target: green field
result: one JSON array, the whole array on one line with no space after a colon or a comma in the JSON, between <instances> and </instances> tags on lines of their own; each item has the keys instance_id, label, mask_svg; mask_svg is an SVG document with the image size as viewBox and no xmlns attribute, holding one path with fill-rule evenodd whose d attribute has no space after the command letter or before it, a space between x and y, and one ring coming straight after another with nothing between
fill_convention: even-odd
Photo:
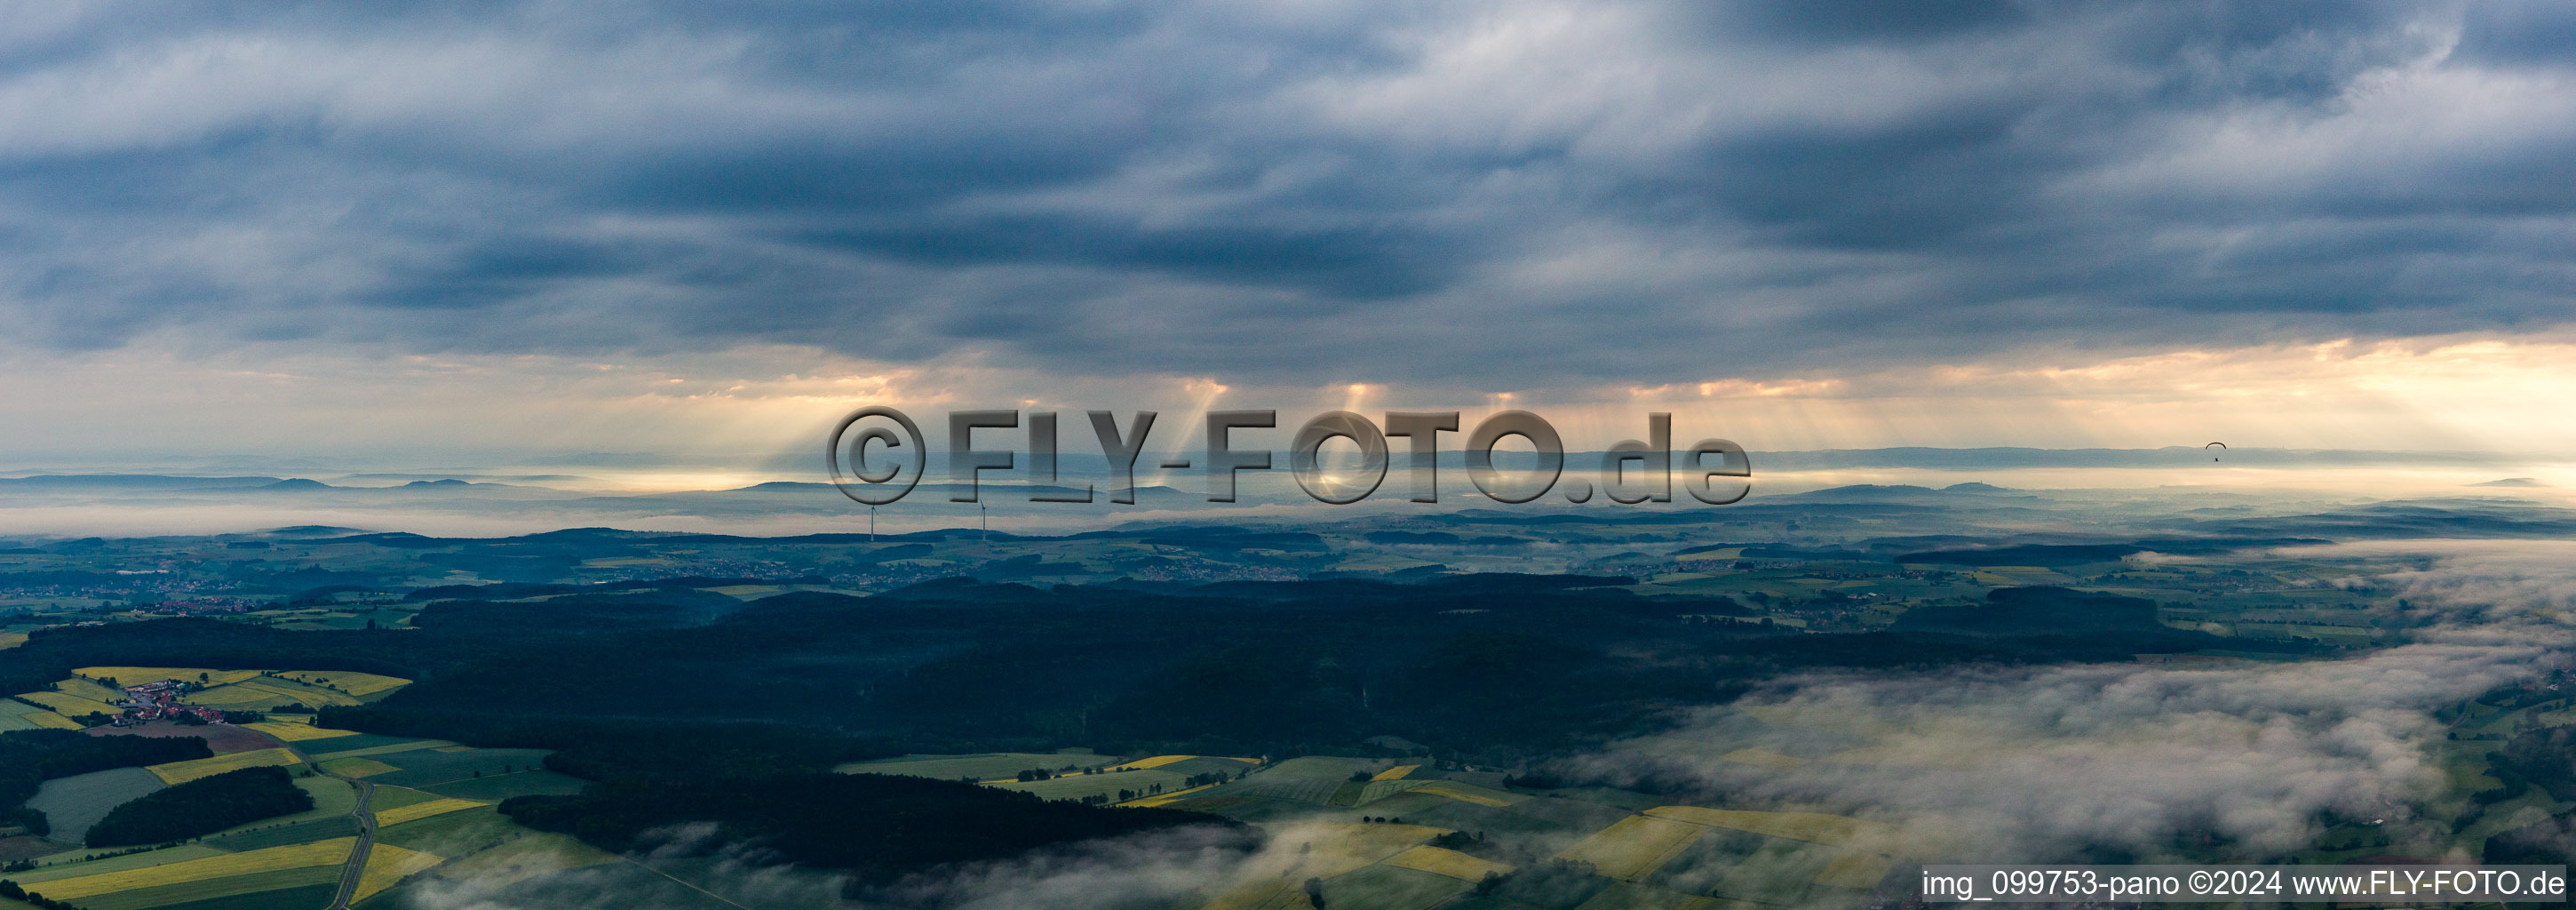
<instances>
[{"instance_id":1,"label":"green field","mask_svg":"<svg viewBox=\"0 0 2576 910\"><path fill-rule=\"evenodd\" d=\"M1368 908L1372 910L1425 910L1466 892L1473 887L1470 883L1442 875L1384 865L1371 866L1324 880L1322 893L1327 907Z\"/></svg>"},{"instance_id":2,"label":"green field","mask_svg":"<svg viewBox=\"0 0 2576 910\"><path fill-rule=\"evenodd\" d=\"M342 776L368 778L396 771L395 766L366 757L347 757L320 762L319 767L325 771Z\"/></svg>"},{"instance_id":3,"label":"green field","mask_svg":"<svg viewBox=\"0 0 2576 910\"><path fill-rule=\"evenodd\" d=\"M220 897L162 906L154 910L308 910L328 904L337 891L336 882L227 897Z\"/></svg>"},{"instance_id":4,"label":"green field","mask_svg":"<svg viewBox=\"0 0 2576 910\"><path fill-rule=\"evenodd\" d=\"M349 784L320 774L295 778L294 784L314 798L314 808L300 813L264 820L218 833L219 836L250 832L275 826L315 821L347 816L354 808L356 800L356 789Z\"/></svg>"},{"instance_id":5,"label":"green field","mask_svg":"<svg viewBox=\"0 0 2576 910\"><path fill-rule=\"evenodd\" d=\"M335 817L281 824L272 823L233 834L211 837L200 841L203 845L230 852L237 852L351 836L356 833L356 819L345 815Z\"/></svg>"},{"instance_id":6,"label":"green field","mask_svg":"<svg viewBox=\"0 0 2576 910\"><path fill-rule=\"evenodd\" d=\"M10 878L32 888L38 883L99 874L150 868L173 863L225 855L223 851L201 845L192 844L88 861L78 861L80 854L74 854L69 861L46 865L34 870L9 874Z\"/></svg>"},{"instance_id":7,"label":"green field","mask_svg":"<svg viewBox=\"0 0 2576 910\"><path fill-rule=\"evenodd\" d=\"M0 732L39 729L43 727L29 719L26 715L35 714L52 713L45 709L9 700L0 700Z\"/></svg>"},{"instance_id":8,"label":"green field","mask_svg":"<svg viewBox=\"0 0 2576 910\"><path fill-rule=\"evenodd\" d=\"M203 910L214 907L254 910L297 908L309 910L329 902L343 871L339 865L323 865L141 888L84 898L77 904L84 910L139 910L181 907ZM308 903L318 894L320 901Z\"/></svg>"},{"instance_id":9,"label":"green field","mask_svg":"<svg viewBox=\"0 0 2576 910\"><path fill-rule=\"evenodd\" d=\"M1175 792L1186 788L1185 775L1156 769L1150 770L1087 775L1073 774L1043 781L1002 783L991 785L998 788L1031 793L1045 799L1076 799L1096 794L1105 795L1115 802L1118 790L1125 789L1141 794L1154 784L1162 784L1166 793Z\"/></svg>"},{"instance_id":10,"label":"green field","mask_svg":"<svg viewBox=\"0 0 2576 910\"><path fill-rule=\"evenodd\" d=\"M541 795L567 795L579 793L589 783L581 779L545 770L535 770L465 779L430 785L430 791L442 796L496 803L514 796Z\"/></svg>"},{"instance_id":11,"label":"green field","mask_svg":"<svg viewBox=\"0 0 2576 910\"><path fill-rule=\"evenodd\" d=\"M53 828L48 838L68 844L79 844L89 829L117 806L168 787L160 778L144 768L120 768L46 781L26 805L44 812Z\"/></svg>"},{"instance_id":12,"label":"green field","mask_svg":"<svg viewBox=\"0 0 2576 910\"><path fill-rule=\"evenodd\" d=\"M275 677L260 677L235 684L215 687L190 694L181 699L185 703L232 709L270 709L291 704L299 704L316 708L335 705L354 705L360 703L357 698L345 693Z\"/></svg>"},{"instance_id":13,"label":"green field","mask_svg":"<svg viewBox=\"0 0 2576 910\"><path fill-rule=\"evenodd\" d=\"M376 784L418 788L508 774L540 767L549 750L531 749L471 749L462 751L415 750L381 755L356 760L380 762L397 770L372 775L368 779Z\"/></svg>"},{"instance_id":14,"label":"green field","mask_svg":"<svg viewBox=\"0 0 2576 910\"><path fill-rule=\"evenodd\" d=\"M386 738L360 734L352 736L338 737L301 744L314 760L323 761L344 758L373 756L424 749L444 748L455 744L442 740L399 740L391 742L377 742Z\"/></svg>"},{"instance_id":15,"label":"green field","mask_svg":"<svg viewBox=\"0 0 2576 910\"><path fill-rule=\"evenodd\" d=\"M379 842L414 850L444 856L461 856L493 845L524 831L501 816L495 808L488 806L446 813L382 828L378 835Z\"/></svg>"},{"instance_id":16,"label":"green field","mask_svg":"<svg viewBox=\"0 0 2576 910\"><path fill-rule=\"evenodd\" d=\"M379 754L376 750L393 751L406 751L411 748L433 748L452 744L442 740L431 740L362 733L307 742L303 748L316 759L343 757L352 754Z\"/></svg>"}]
</instances>

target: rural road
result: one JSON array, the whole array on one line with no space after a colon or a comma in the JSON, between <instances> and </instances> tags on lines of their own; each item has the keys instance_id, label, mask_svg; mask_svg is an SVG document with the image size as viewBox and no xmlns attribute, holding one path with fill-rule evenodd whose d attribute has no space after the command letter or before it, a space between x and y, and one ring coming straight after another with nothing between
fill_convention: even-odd
<instances>
[{"instance_id":1,"label":"rural road","mask_svg":"<svg viewBox=\"0 0 2576 910\"><path fill-rule=\"evenodd\" d=\"M290 742L286 747L294 756L320 774L352 784L358 790L351 816L358 821L359 828L352 851L344 867L343 874L333 900L326 910L347 910L363 875L371 850L376 824L371 808L374 785L366 780L342 775L323 768Z\"/></svg>"}]
</instances>

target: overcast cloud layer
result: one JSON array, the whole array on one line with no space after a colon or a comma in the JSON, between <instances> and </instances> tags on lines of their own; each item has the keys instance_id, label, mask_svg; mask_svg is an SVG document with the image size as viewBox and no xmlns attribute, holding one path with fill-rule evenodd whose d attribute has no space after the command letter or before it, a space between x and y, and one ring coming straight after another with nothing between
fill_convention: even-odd
<instances>
[{"instance_id":1,"label":"overcast cloud layer","mask_svg":"<svg viewBox=\"0 0 2576 910\"><path fill-rule=\"evenodd\" d=\"M1252 382L1451 381L1506 372L1523 381L1643 383L2079 348L2121 350L2538 329L2567 322L2576 242L2576 11L2562 4L2088 4L1812 2L1764 10L1696 2L477 4L459 13L383 3L178 9L83 3L17 5L0 12L0 311L20 344L85 351L173 337L194 350L278 340L393 353L658 353L786 342L892 363L970 353L1049 372L1204 374Z\"/></svg>"}]
</instances>

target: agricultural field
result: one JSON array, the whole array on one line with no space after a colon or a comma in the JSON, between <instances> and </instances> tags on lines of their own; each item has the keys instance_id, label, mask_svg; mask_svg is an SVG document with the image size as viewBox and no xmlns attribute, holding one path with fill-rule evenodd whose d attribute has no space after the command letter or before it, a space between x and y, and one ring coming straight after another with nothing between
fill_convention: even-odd
<instances>
[{"instance_id":1,"label":"agricultural field","mask_svg":"<svg viewBox=\"0 0 2576 910\"><path fill-rule=\"evenodd\" d=\"M69 695L79 698L111 705L126 700L126 694L120 689L76 676L54 684L54 690Z\"/></svg>"},{"instance_id":2,"label":"agricultural field","mask_svg":"<svg viewBox=\"0 0 2576 910\"><path fill-rule=\"evenodd\" d=\"M555 871L591 867L619 862L618 858L563 834L530 832L490 817L489 840L469 840L461 836L464 832L386 831L380 838L380 843L394 842L401 836L413 836L435 844L492 844L427 872L427 878L454 881L473 881L485 888L500 888ZM430 822L415 822L405 829L417 829ZM441 818L463 820L467 812Z\"/></svg>"},{"instance_id":3,"label":"agricultural field","mask_svg":"<svg viewBox=\"0 0 2576 910\"><path fill-rule=\"evenodd\" d=\"M1508 874L1514 867L1452 850L1425 845L1412 848L1382 861L1385 865L1437 874L1469 882L1478 881L1488 874Z\"/></svg>"},{"instance_id":4,"label":"agricultural field","mask_svg":"<svg viewBox=\"0 0 2576 910\"><path fill-rule=\"evenodd\" d=\"M1522 795L1452 780L1432 780L1405 788L1403 792L1433 795L1484 806L1497 807L1509 806L1528 798Z\"/></svg>"},{"instance_id":5,"label":"agricultural field","mask_svg":"<svg viewBox=\"0 0 2576 910\"><path fill-rule=\"evenodd\" d=\"M77 904L85 910L148 910L155 907L171 910L295 910L323 906L335 894L342 868L337 865L317 865L130 889L83 899Z\"/></svg>"},{"instance_id":6,"label":"agricultural field","mask_svg":"<svg viewBox=\"0 0 2576 910\"><path fill-rule=\"evenodd\" d=\"M291 670L278 672L274 675L301 683L340 691L362 700L372 701L374 696L382 695L411 684L411 680L394 677L350 671L313 671Z\"/></svg>"},{"instance_id":7,"label":"agricultural field","mask_svg":"<svg viewBox=\"0 0 2576 910\"><path fill-rule=\"evenodd\" d=\"M76 676L104 682L112 679L115 685L130 686L169 680L217 686L239 683L259 677L263 671L250 670L175 667L92 666L78 668L73 671Z\"/></svg>"},{"instance_id":8,"label":"agricultural field","mask_svg":"<svg viewBox=\"0 0 2576 910\"><path fill-rule=\"evenodd\" d=\"M275 765L284 766L302 764L292 752L283 747L256 751L219 755L209 758L153 765L146 769L166 783L176 784L243 768Z\"/></svg>"},{"instance_id":9,"label":"agricultural field","mask_svg":"<svg viewBox=\"0 0 2576 910\"><path fill-rule=\"evenodd\" d=\"M279 743L277 739L248 727L225 724L210 724L191 726L168 721L155 721L141 724L119 727L113 726L90 728L91 736L130 736L152 738L196 738L205 740L210 750L219 755L275 748Z\"/></svg>"},{"instance_id":10,"label":"agricultural field","mask_svg":"<svg viewBox=\"0 0 2576 910\"><path fill-rule=\"evenodd\" d=\"M1192 765L1192 771L1219 770L1239 770L1260 764L1258 759L1242 757L1179 755L1162 755L1120 762L1110 770L1144 770L1164 768L1185 763Z\"/></svg>"},{"instance_id":11,"label":"agricultural field","mask_svg":"<svg viewBox=\"0 0 2576 910\"><path fill-rule=\"evenodd\" d=\"M321 762L319 766L323 771L342 776L356 778L367 778L400 770L394 766L365 757L350 757Z\"/></svg>"},{"instance_id":12,"label":"agricultural field","mask_svg":"<svg viewBox=\"0 0 2576 910\"><path fill-rule=\"evenodd\" d=\"M449 741L386 736L374 733L331 737L324 740L300 744L299 748L318 759L325 759L363 755L376 755L420 749L449 749L462 748Z\"/></svg>"},{"instance_id":13,"label":"agricultural field","mask_svg":"<svg viewBox=\"0 0 2576 910\"><path fill-rule=\"evenodd\" d=\"M0 700L0 732L47 728L27 716L37 714L59 717L46 708L26 704L11 700Z\"/></svg>"},{"instance_id":14,"label":"agricultural field","mask_svg":"<svg viewBox=\"0 0 2576 910\"><path fill-rule=\"evenodd\" d=\"M368 746L361 737L335 738L329 741L305 744L303 748L316 760L322 760L383 755L410 751L451 749L455 744L442 740L409 740Z\"/></svg>"},{"instance_id":15,"label":"agricultural field","mask_svg":"<svg viewBox=\"0 0 2576 910\"><path fill-rule=\"evenodd\" d=\"M461 856L499 843L527 832L511 823L490 806L479 806L409 819L396 824L383 824L380 816L379 841L422 852L453 856Z\"/></svg>"},{"instance_id":16,"label":"agricultural field","mask_svg":"<svg viewBox=\"0 0 2576 910\"><path fill-rule=\"evenodd\" d=\"M54 899L78 901L103 895L171 885L193 884L239 876L320 866L336 868L347 860L356 841L350 838L188 859L130 869L106 871L83 867L65 875L43 877L41 891Z\"/></svg>"},{"instance_id":17,"label":"agricultural field","mask_svg":"<svg viewBox=\"0 0 2576 910\"><path fill-rule=\"evenodd\" d=\"M444 861L443 857L388 844L379 844L372 847L357 887L351 898L353 902L366 900L397 884L406 877L433 867Z\"/></svg>"},{"instance_id":18,"label":"agricultural field","mask_svg":"<svg viewBox=\"0 0 2576 910\"><path fill-rule=\"evenodd\" d=\"M1744 831L1768 836L1832 845L1848 844L1863 836L1875 834L1881 842L1892 840L1896 832L1879 825L1846 817L1813 813L1724 810L1690 806L1665 806L1647 810L1649 816L1698 825Z\"/></svg>"},{"instance_id":19,"label":"agricultural field","mask_svg":"<svg viewBox=\"0 0 2576 910\"><path fill-rule=\"evenodd\" d=\"M321 774L294 778L294 784L314 798L314 807L300 813L257 821L214 835L221 836L276 828L281 826L347 817L355 808L356 792L353 785Z\"/></svg>"},{"instance_id":20,"label":"agricultural field","mask_svg":"<svg viewBox=\"0 0 2576 910\"><path fill-rule=\"evenodd\" d=\"M361 757L353 760L387 765L393 769L371 774L368 779L376 784L435 790L443 785L534 771L541 768L547 750L525 749L471 749L451 751L433 748L412 750Z\"/></svg>"},{"instance_id":21,"label":"agricultural field","mask_svg":"<svg viewBox=\"0 0 2576 910\"><path fill-rule=\"evenodd\" d=\"M21 715L21 719L37 728L74 730L83 729L83 724L50 710L42 710L37 712Z\"/></svg>"},{"instance_id":22,"label":"agricultural field","mask_svg":"<svg viewBox=\"0 0 2576 910\"><path fill-rule=\"evenodd\" d=\"M1761 910L1765 905L1692 895L1620 881L1604 889L1575 910Z\"/></svg>"},{"instance_id":23,"label":"agricultural field","mask_svg":"<svg viewBox=\"0 0 2576 910\"><path fill-rule=\"evenodd\" d=\"M1465 893L1473 887L1472 883L1448 876L1380 863L1323 880L1322 893L1326 907L1370 908L1374 910L1426 910Z\"/></svg>"},{"instance_id":24,"label":"agricultural field","mask_svg":"<svg viewBox=\"0 0 2576 910\"><path fill-rule=\"evenodd\" d=\"M1300 832L1314 837L1310 852L1301 845L1301 859L1290 874L1299 877L1316 876L1329 877L1372 865L1410 850L1439 835L1448 833L1448 829L1420 825L1385 823L1342 823L1318 826L1310 832Z\"/></svg>"},{"instance_id":25,"label":"agricultural field","mask_svg":"<svg viewBox=\"0 0 2576 910\"><path fill-rule=\"evenodd\" d=\"M84 859L89 853L78 853L29 871L10 874L11 878L27 885L144 869L183 862L229 855L223 851L200 845L190 844L97 859Z\"/></svg>"},{"instance_id":26,"label":"agricultural field","mask_svg":"<svg viewBox=\"0 0 2576 910\"><path fill-rule=\"evenodd\" d=\"M39 704L65 717L81 717L96 713L114 716L122 710L109 703L78 695L56 690L18 694L18 699Z\"/></svg>"},{"instance_id":27,"label":"agricultural field","mask_svg":"<svg viewBox=\"0 0 2576 910\"><path fill-rule=\"evenodd\" d=\"M1648 816L1630 816L1597 833L1559 854L1558 858L1592 865L1599 875L1615 879L1634 881L1648 876L1676 857L1707 832L1707 827Z\"/></svg>"},{"instance_id":28,"label":"agricultural field","mask_svg":"<svg viewBox=\"0 0 2576 910\"><path fill-rule=\"evenodd\" d=\"M300 723L273 721L263 721L244 725L245 729L252 729L289 743L303 744L313 740L320 740L355 735L355 731L339 730L315 727L307 723Z\"/></svg>"},{"instance_id":29,"label":"agricultural field","mask_svg":"<svg viewBox=\"0 0 2576 910\"><path fill-rule=\"evenodd\" d=\"M423 802L375 811L377 822L380 826L391 826L451 812L483 807L487 803L449 798L438 798Z\"/></svg>"},{"instance_id":30,"label":"agricultural field","mask_svg":"<svg viewBox=\"0 0 2576 910\"><path fill-rule=\"evenodd\" d=\"M427 785L434 792L442 796L485 802L496 803L514 796L578 794L589 782L581 779L545 770L524 771L457 780Z\"/></svg>"},{"instance_id":31,"label":"agricultural field","mask_svg":"<svg viewBox=\"0 0 2576 910\"><path fill-rule=\"evenodd\" d=\"M273 819L255 823L235 833L220 834L203 839L198 843L211 848L234 853L353 836L357 833L357 822L344 811L329 817L286 823Z\"/></svg>"},{"instance_id":32,"label":"agricultural field","mask_svg":"<svg viewBox=\"0 0 2576 910\"><path fill-rule=\"evenodd\" d=\"M181 698L182 703L236 710L270 710L292 704L313 708L361 704L358 698L347 693L273 676L261 676L233 684L213 687L191 693Z\"/></svg>"},{"instance_id":33,"label":"agricultural field","mask_svg":"<svg viewBox=\"0 0 2576 910\"><path fill-rule=\"evenodd\" d=\"M997 788L1030 793L1045 799L1079 799L1097 795L1116 800L1119 791L1124 790L1141 795L1149 793L1153 787L1160 785L1162 794L1168 795L1187 789L1186 775L1169 771L1145 770L1094 774L1070 774L1041 781L1022 782L1006 781L987 784Z\"/></svg>"},{"instance_id":34,"label":"agricultural field","mask_svg":"<svg viewBox=\"0 0 2576 910\"><path fill-rule=\"evenodd\" d=\"M119 768L45 781L27 805L45 813L52 828L48 838L77 847L91 827L117 806L165 788L170 783L144 768Z\"/></svg>"},{"instance_id":35,"label":"agricultural field","mask_svg":"<svg viewBox=\"0 0 2576 910\"><path fill-rule=\"evenodd\" d=\"M1885 858L1836 850L1811 843L1714 828L1688 850L1645 879L1645 883L1675 891L1770 904L1808 904L1822 901L1847 902L1856 892L1875 885L1889 867Z\"/></svg>"}]
</instances>

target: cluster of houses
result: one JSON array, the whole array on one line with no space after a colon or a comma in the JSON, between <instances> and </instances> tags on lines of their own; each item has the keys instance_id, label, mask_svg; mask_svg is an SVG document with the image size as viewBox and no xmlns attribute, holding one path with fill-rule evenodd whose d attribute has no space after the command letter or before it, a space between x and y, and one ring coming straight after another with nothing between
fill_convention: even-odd
<instances>
[{"instance_id":1,"label":"cluster of houses","mask_svg":"<svg viewBox=\"0 0 2576 910\"><path fill-rule=\"evenodd\" d=\"M116 726L127 726L157 720L177 720L183 716L192 717L207 723L223 722L223 712L215 708L179 704L177 700L187 689L185 684L173 679L123 687L127 700L120 703L123 712L110 722Z\"/></svg>"}]
</instances>

